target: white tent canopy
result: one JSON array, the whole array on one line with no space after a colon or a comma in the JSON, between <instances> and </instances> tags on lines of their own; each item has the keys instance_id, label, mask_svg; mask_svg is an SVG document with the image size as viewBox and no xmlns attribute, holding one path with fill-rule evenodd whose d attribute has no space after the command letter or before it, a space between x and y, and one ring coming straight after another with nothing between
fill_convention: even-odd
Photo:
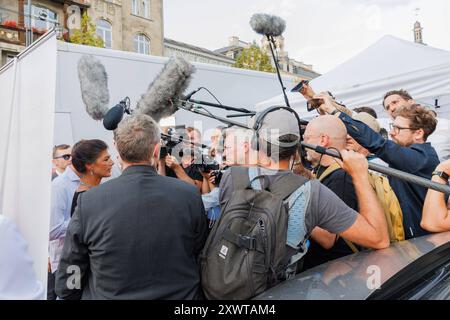
<instances>
[{"instance_id":1,"label":"white tent canopy","mask_svg":"<svg viewBox=\"0 0 450 320\"><path fill-rule=\"evenodd\" d=\"M429 139L442 160L450 158L450 86L450 52L415 43L410 42L391 36L385 36L362 52L329 72L309 82L315 92L329 91L335 96L337 101L341 102L350 108L369 106L375 109L379 116L382 126L387 128L388 116L382 106L382 99L385 93L392 90L406 89L418 103L431 106L435 106L436 99L439 107L435 109L439 116L438 126L435 132ZM292 108L304 119L310 119L318 114L314 112L306 112L306 101L300 93L288 92L288 97ZM255 108L259 111L274 105L284 105L284 99L281 94L268 100L259 103Z\"/></svg>"},{"instance_id":2,"label":"white tent canopy","mask_svg":"<svg viewBox=\"0 0 450 320\"><path fill-rule=\"evenodd\" d=\"M331 91L336 98L351 108L363 106L373 107L381 117L387 117L382 108L382 98L386 92L402 88L410 92L413 97L420 103L434 106L436 98L440 107L436 110L440 117L450 118L450 52L410 42L391 36L385 36L374 44L356 56L327 73L311 81L311 86L317 93L323 91ZM288 96L292 107L303 117L312 117L306 110L306 102L301 94L288 92ZM270 99L257 104L257 111L270 106L285 103L281 94Z\"/></svg>"}]
</instances>

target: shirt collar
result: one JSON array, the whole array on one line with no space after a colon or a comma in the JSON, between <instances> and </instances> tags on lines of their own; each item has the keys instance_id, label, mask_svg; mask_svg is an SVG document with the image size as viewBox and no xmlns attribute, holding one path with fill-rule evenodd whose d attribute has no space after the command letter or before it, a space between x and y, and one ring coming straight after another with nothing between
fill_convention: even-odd
<instances>
[{"instance_id":1,"label":"shirt collar","mask_svg":"<svg viewBox=\"0 0 450 320\"><path fill-rule=\"evenodd\" d=\"M67 177L71 181L76 182L74 181L78 182L80 181L80 177L74 172L71 166L68 166L62 175Z\"/></svg>"},{"instance_id":2,"label":"shirt collar","mask_svg":"<svg viewBox=\"0 0 450 320\"><path fill-rule=\"evenodd\" d=\"M127 167L122 173L122 175L126 175L136 173L148 173L157 174L156 171L156 170L153 166L147 165L134 165Z\"/></svg>"}]
</instances>

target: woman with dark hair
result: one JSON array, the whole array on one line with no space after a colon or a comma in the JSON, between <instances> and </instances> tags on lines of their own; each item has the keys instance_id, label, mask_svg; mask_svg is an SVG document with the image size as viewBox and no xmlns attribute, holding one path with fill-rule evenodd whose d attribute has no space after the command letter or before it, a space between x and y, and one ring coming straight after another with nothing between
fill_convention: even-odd
<instances>
[{"instance_id":1,"label":"woman with dark hair","mask_svg":"<svg viewBox=\"0 0 450 320\"><path fill-rule=\"evenodd\" d=\"M109 153L107 144L101 140L95 139L91 140L81 140L74 145L72 151L72 164L78 172L82 174L80 180L80 184L74 195L71 210L71 217L76 209L78 195L100 184L102 178L111 176L112 167L114 163Z\"/></svg>"}]
</instances>

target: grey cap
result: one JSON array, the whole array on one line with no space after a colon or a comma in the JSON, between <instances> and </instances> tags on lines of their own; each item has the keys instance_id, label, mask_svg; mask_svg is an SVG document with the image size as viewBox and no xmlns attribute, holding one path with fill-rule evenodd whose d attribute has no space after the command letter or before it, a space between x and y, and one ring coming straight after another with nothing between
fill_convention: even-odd
<instances>
[{"instance_id":1,"label":"grey cap","mask_svg":"<svg viewBox=\"0 0 450 320\"><path fill-rule=\"evenodd\" d=\"M299 124L295 115L291 112L287 110L280 109L269 113L265 116L258 132L259 137L268 142L274 145L285 147L290 147L295 145L300 142L300 131ZM279 138L286 135L293 135L297 137L296 141L285 143L279 141ZM251 127L253 127L256 120L260 115L262 113L257 113L252 119Z\"/></svg>"}]
</instances>

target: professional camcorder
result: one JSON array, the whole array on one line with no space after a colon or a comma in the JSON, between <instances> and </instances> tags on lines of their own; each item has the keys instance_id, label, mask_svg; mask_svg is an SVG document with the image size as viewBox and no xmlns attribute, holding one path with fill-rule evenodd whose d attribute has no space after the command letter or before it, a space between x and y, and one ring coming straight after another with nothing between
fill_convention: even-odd
<instances>
[{"instance_id":1,"label":"professional camcorder","mask_svg":"<svg viewBox=\"0 0 450 320\"><path fill-rule=\"evenodd\" d=\"M167 155L171 155L174 148L183 141L183 137L175 135L175 129L171 128L170 127L167 134L161 134L161 138L163 141L160 151L160 159L164 159Z\"/></svg>"},{"instance_id":2,"label":"professional camcorder","mask_svg":"<svg viewBox=\"0 0 450 320\"><path fill-rule=\"evenodd\" d=\"M201 157L201 163L199 164L199 168L202 172L209 173L209 172L219 170L220 166L214 159L207 155L202 154Z\"/></svg>"},{"instance_id":3,"label":"professional camcorder","mask_svg":"<svg viewBox=\"0 0 450 320\"><path fill-rule=\"evenodd\" d=\"M161 138L163 142L160 153L160 159L164 159L168 155L173 155L180 158L184 155L189 154L196 159L195 163L198 164L199 168L202 172L208 173L212 171L219 170L220 166L215 160L208 155L204 153L204 150L210 148L208 146L191 142L186 138L181 135L176 135L176 129L170 128L166 134L161 134Z\"/></svg>"},{"instance_id":4,"label":"professional camcorder","mask_svg":"<svg viewBox=\"0 0 450 320\"><path fill-rule=\"evenodd\" d=\"M222 178L223 174L229 167L227 167L221 170L217 170L211 171L210 175L215 178L214 179L213 183L215 186L219 186L220 183Z\"/></svg>"}]
</instances>

